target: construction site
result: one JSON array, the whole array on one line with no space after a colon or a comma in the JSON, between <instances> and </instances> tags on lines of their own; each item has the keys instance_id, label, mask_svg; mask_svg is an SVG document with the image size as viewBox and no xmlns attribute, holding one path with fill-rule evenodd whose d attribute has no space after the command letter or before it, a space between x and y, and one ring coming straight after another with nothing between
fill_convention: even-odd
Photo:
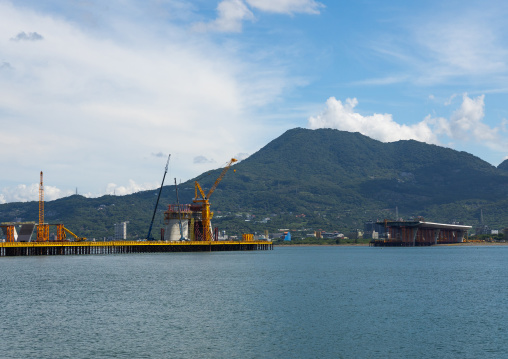
<instances>
[{"instance_id":1,"label":"construction site","mask_svg":"<svg viewBox=\"0 0 508 359\"><path fill-rule=\"evenodd\" d=\"M447 224L419 221L386 221L374 223L373 239L370 244L374 246L428 246L440 244L449 244L462 243L467 239L468 231L473 227L464 225L452 224Z\"/></svg>"},{"instance_id":2,"label":"construction site","mask_svg":"<svg viewBox=\"0 0 508 359\"><path fill-rule=\"evenodd\" d=\"M164 226L161 230L161 240L155 240L152 235L152 229L169 162L169 155L146 239L131 241L122 240L97 242L88 240L75 234L61 223L46 223L44 219L44 195L43 172L40 173L39 196L39 223L33 222L0 223L0 227L5 237L5 242L0 242L0 256L55 255L113 254L124 253L183 252L206 251L262 250L274 249L272 242L265 240L254 240L253 234L243 234L241 240L230 241L219 240L219 229L210 225L214 214L210 209L209 199L236 159L231 159L213 185L206 194L199 183L195 181L195 196L192 204L180 204L178 198L178 190L175 178L175 186L177 203L169 205L164 214ZM53 232L50 236L50 226Z\"/></svg>"}]
</instances>

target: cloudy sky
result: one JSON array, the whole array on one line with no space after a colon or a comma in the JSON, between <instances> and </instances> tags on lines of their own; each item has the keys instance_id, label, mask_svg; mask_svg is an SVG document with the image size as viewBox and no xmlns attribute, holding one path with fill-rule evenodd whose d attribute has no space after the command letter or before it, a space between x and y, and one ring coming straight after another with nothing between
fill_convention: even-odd
<instances>
[{"instance_id":1,"label":"cloudy sky","mask_svg":"<svg viewBox=\"0 0 508 359\"><path fill-rule=\"evenodd\" d=\"M361 133L384 142L414 139L472 153L497 167L508 155L508 1L430 0L423 2L357 0L353 1L309 0L73 0L0 0L0 203L38 200L39 172L43 171L47 201L78 192L86 196L121 195L159 187L168 155L172 153L166 184L191 178L207 170L221 167L232 157L245 158L290 128L333 128Z\"/></svg>"}]
</instances>

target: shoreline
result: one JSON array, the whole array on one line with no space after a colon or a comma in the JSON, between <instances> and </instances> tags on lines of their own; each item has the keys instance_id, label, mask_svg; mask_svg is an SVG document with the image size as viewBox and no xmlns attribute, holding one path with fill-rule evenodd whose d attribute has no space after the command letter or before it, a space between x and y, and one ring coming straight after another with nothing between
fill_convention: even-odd
<instances>
[{"instance_id":1,"label":"shoreline","mask_svg":"<svg viewBox=\"0 0 508 359\"><path fill-rule=\"evenodd\" d=\"M437 246L452 246L456 245L463 246L504 246L508 245L508 242L465 242L461 243L441 244L437 244Z\"/></svg>"},{"instance_id":2,"label":"shoreline","mask_svg":"<svg viewBox=\"0 0 508 359\"><path fill-rule=\"evenodd\" d=\"M274 247L362 247L369 246L369 243L365 243L353 244L349 243L343 244L275 244L274 242ZM459 243L437 244L431 246L508 246L508 242L461 242L463 243Z\"/></svg>"}]
</instances>

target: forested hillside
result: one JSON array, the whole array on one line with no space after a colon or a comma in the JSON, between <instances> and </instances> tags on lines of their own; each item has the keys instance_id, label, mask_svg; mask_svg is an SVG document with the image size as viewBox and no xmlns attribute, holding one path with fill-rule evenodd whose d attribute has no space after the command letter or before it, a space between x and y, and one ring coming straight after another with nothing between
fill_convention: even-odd
<instances>
[{"instance_id":1,"label":"forested hillside","mask_svg":"<svg viewBox=\"0 0 508 359\"><path fill-rule=\"evenodd\" d=\"M414 141L383 143L359 134L328 129L310 130L297 128L288 131L243 161L232 166L237 171L229 171L209 200L215 213L213 224L232 233L271 231L284 228L311 231L316 229L346 231L362 227L365 221L395 217L396 206L401 217L422 216L428 220L438 222L460 221L475 226L479 221L481 208L487 224L494 228L508 227L508 171L504 171L507 161L497 168L468 153ZM122 221L129 221L129 233L132 238L145 237L155 203L157 190L125 196L108 196L92 199L74 196L46 203L46 218L49 223L63 222L68 227L82 235L90 237L105 237L113 235L113 224ZM0 221L37 220L37 202L0 204ZM176 203L174 186L164 186L160 208L154 228L154 236L162 225L162 214L168 203ZM194 194L194 179L179 185L180 203L190 203ZM211 187L222 169L204 173L196 178L204 189Z\"/></svg>"},{"instance_id":2,"label":"forested hillside","mask_svg":"<svg viewBox=\"0 0 508 359\"><path fill-rule=\"evenodd\" d=\"M508 159L507 159L503 161L498 167L498 169L508 172Z\"/></svg>"}]
</instances>

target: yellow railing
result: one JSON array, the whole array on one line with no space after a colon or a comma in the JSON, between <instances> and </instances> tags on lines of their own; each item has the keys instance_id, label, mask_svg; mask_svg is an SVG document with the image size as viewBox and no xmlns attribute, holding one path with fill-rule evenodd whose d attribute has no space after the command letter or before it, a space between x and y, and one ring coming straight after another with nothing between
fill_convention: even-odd
<instances>
[{"instance_id":1,"label":"yellow railing","mask_svg":"<svg viewBox=\"0 0 508 359\"><path fill-rule=\"evenodd\" d=\"M84 247L95 247L118 246L185 246L192 245L190 246L203 245L223 245L227 244L230 245L253 244L267 244L272 242L260 240L262 241L205 241L184 241L180 242L162 241L101 241L92 242L94 241L66 242L54 242L50 241L38 242L0 242L0 247L9 248L16 247L20 248L31 247L73 247L77 246Z\"/></svg>"}]
</instances>

